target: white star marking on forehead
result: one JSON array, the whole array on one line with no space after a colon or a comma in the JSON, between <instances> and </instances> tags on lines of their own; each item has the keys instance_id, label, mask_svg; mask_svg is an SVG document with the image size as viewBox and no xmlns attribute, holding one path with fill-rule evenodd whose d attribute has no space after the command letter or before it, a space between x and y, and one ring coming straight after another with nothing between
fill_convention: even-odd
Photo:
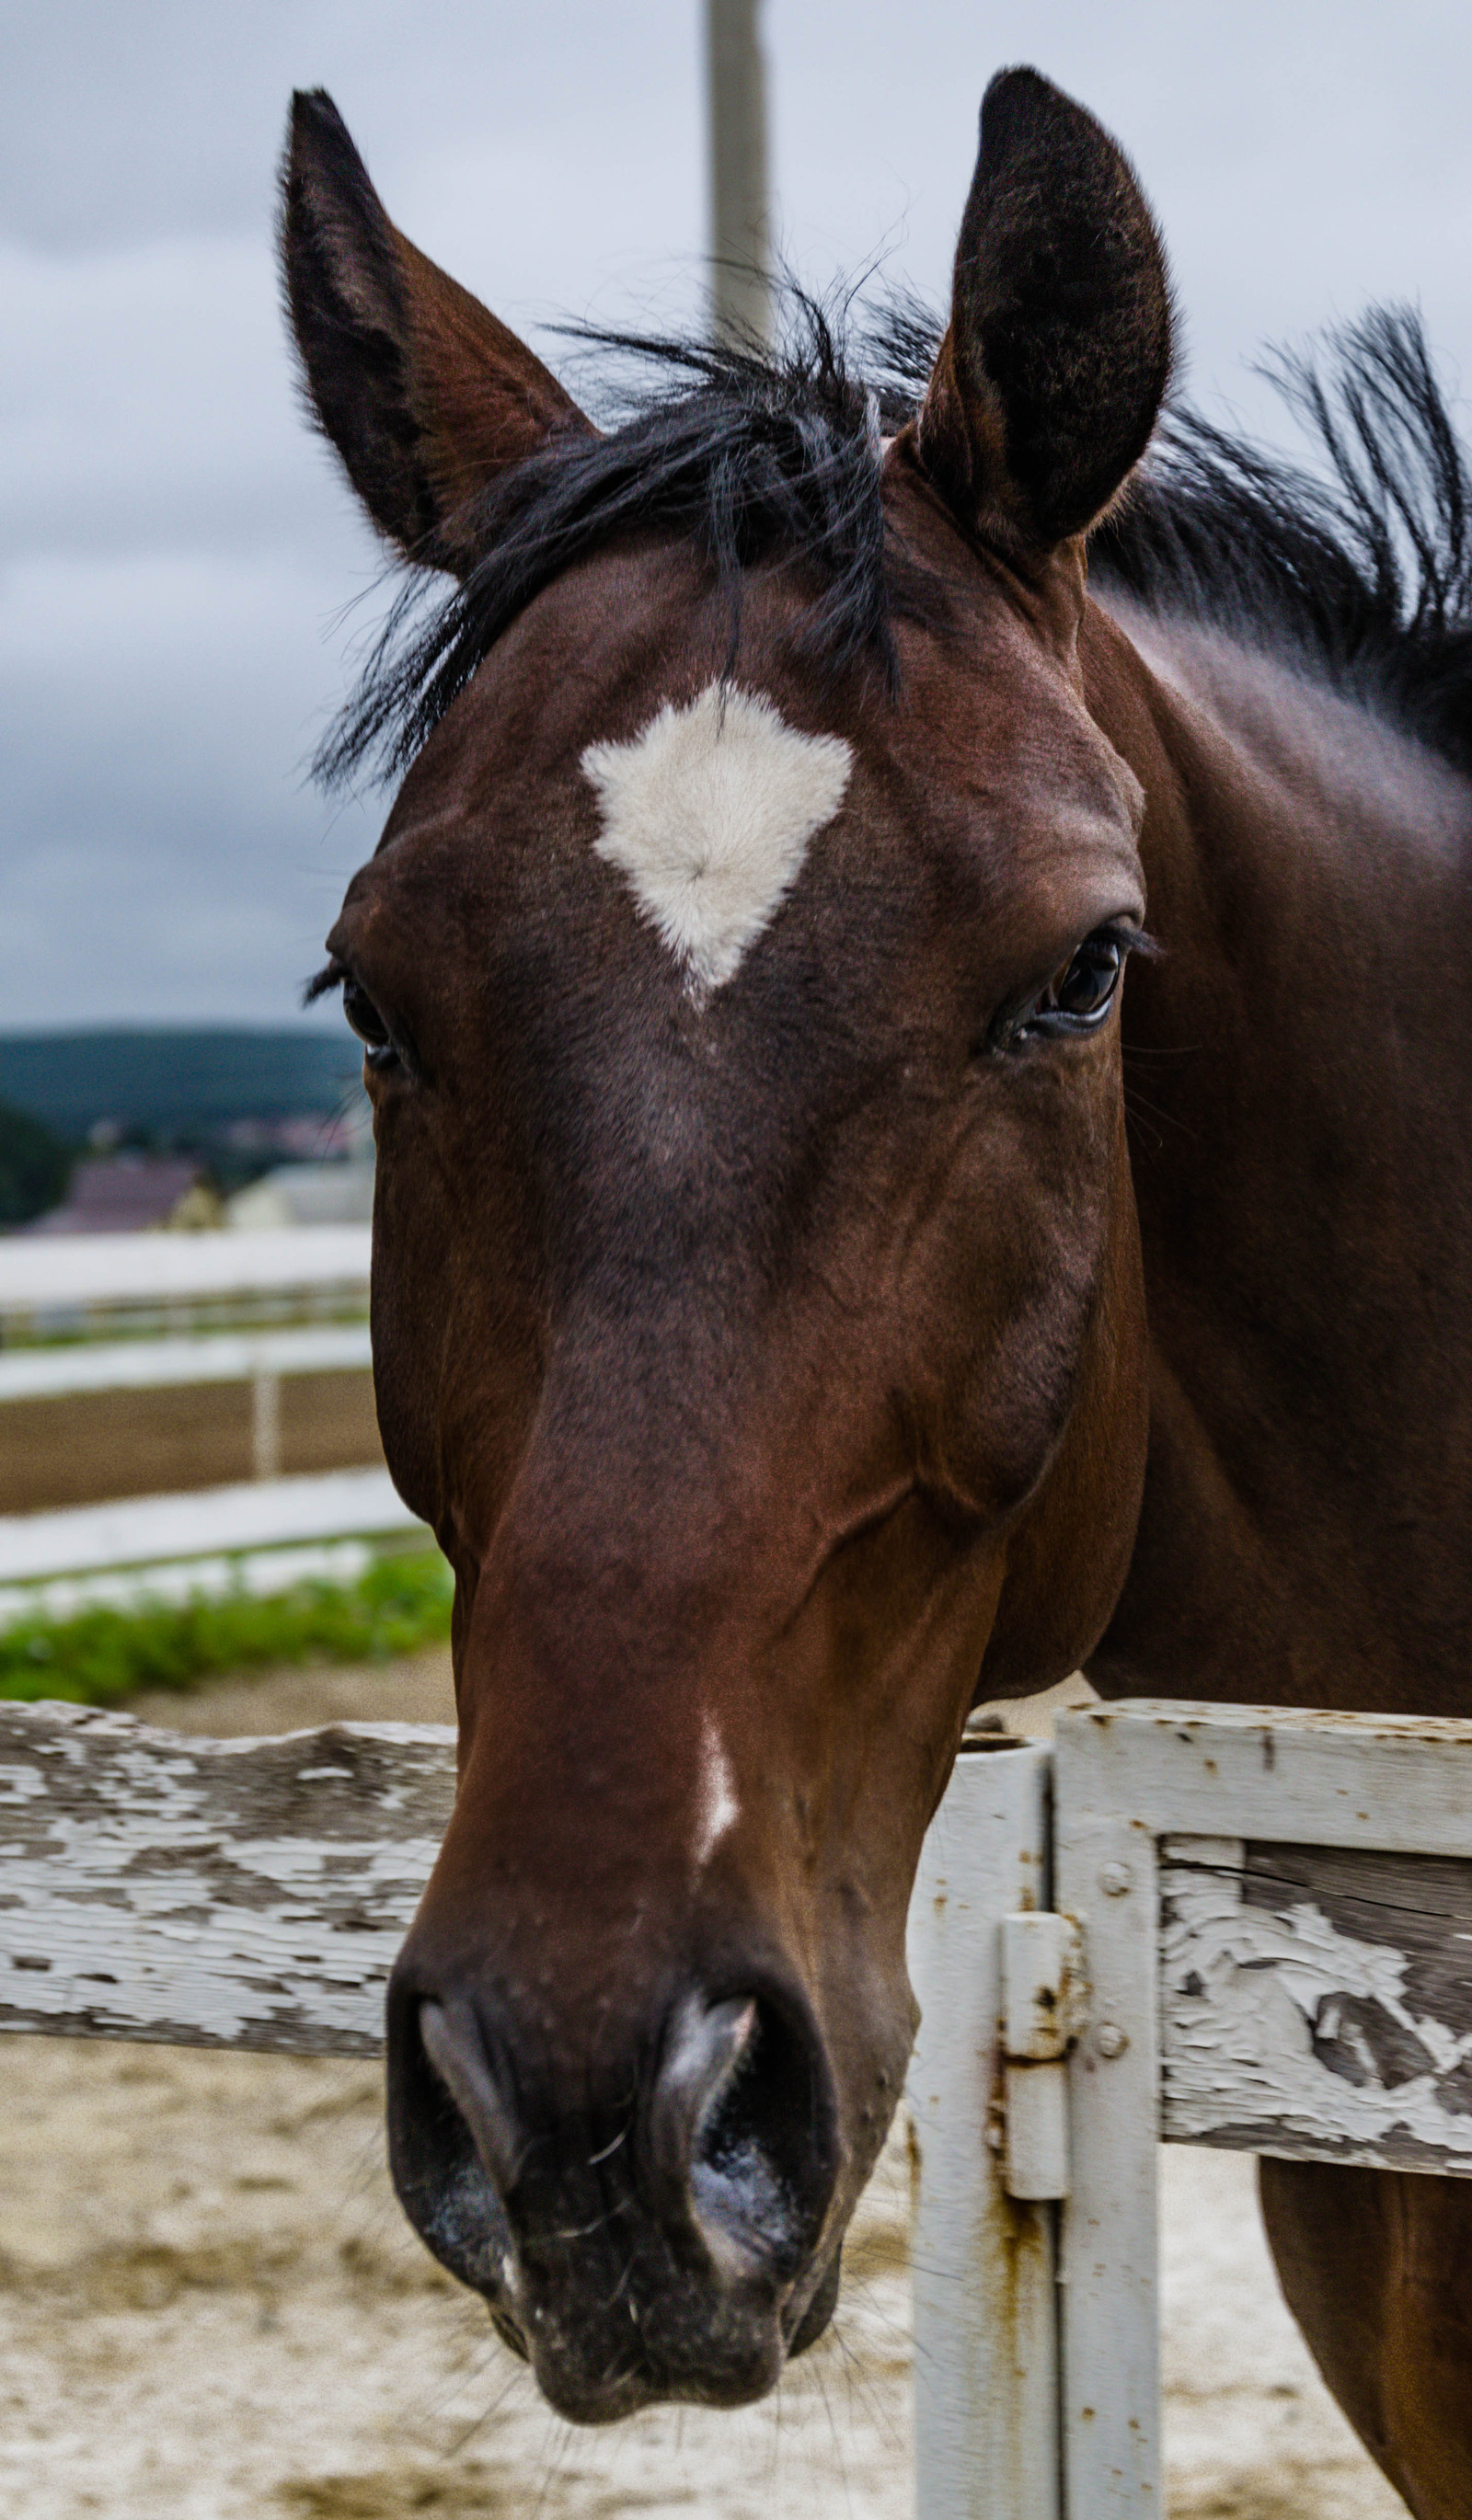
<instances>
[{"instance_id":1,"label":"white star marking on forehead","mask_svg":"<svg viewBox=\"0 0 1472 2520\"><path fill-rule=\"evenodd\" d=\"M852 750L841 738L807 736L789 726L768 698L713 684L682 709L667 703L635 740L588 745L579 764L599 796L603 819L595 852L626 877L639 910L682 968L693 994L702 995L728 982L799 876L811 838L838 813L851 770Z\"/></svg>"}]
</instances>

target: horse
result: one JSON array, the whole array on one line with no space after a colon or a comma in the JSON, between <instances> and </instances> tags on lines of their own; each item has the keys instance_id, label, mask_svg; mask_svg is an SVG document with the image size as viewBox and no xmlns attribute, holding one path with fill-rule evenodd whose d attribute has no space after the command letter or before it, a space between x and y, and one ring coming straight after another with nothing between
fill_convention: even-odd
<instances>
[{"instance_id":1,"label":"horse","mask_svg":"<svg viewBox=\"0 0 1472 2520\"><path fill-rule=\"evenodd\" d=\"M310 410L407 576L405 600L323 760L403 773L375 856L350 881L320 977L362 1041L378 1148L371 1303L378 1413L392 1477L452 1563L460 1778L451 1822L389 1991L388 2143L406 2214L569 2418L596 2423L659 2399L736 2405L767 2391L833 2315L845 2228L897 2108L915 2024L903 1934L916 1860L972 1710L1086 1672L1101 1692L1472 1714L1472 1189L1468 866L1472 828L1472 490L1413 319L1370 316L1295 387L1324 438L1328 470L1294 473L1171 408L1173 311L1163 246L1132 168L1095 119L1032 69L990 83L940 342L900 304L862 340L811 303L780 354L737 341L645 343L652 378L598 428L529 349L393 227L328 96L297 96L283 178L284 280ZM1464 2515L1472 2461L1472 2188L1438 2179L1265 2160L1262 2204L1285 2293L1340 2404L1419 2520Z\"/></svg>"}]
</instances>

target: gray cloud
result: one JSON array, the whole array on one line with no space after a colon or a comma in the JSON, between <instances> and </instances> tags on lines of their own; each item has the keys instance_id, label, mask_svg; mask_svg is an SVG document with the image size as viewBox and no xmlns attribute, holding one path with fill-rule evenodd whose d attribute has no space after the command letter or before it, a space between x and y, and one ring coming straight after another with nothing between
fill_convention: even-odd
<instances>
[{"instance_id":1,"label":"gray cloud","mask_svg":"<svg viewBox=\"0 0 1472 2520\"><path fill-rule=\"evenodd\" d=\"M7 345L0 437L0 1025L135 1016L284 1017L382 807L323 805L300 771L381 602L379 553L298 410L276 304L270 242L275 159L291 85L332 87L400 224L523 330L559 313L681 318L697 306L704 206L696 0L649 0L636 10L570 0L531 13L464 0L244 0L217 12L179 0L0 7L0 314ZM789 259L818 283L887 248L893 270L940 297L971 161L980 88L999 61L1031 58L1092 105L1132 152L1172 243L1197 391L1270 424L1270 404L1244 365L1264 336L1295 336L1376 295L1417 296L1453 369L1472 373L1472 153L1464 108L1471 38L1455 6L1298 5L1013 0L981 13L956 1L766 0L780 220Z\"/></svg>"}]
</instances>

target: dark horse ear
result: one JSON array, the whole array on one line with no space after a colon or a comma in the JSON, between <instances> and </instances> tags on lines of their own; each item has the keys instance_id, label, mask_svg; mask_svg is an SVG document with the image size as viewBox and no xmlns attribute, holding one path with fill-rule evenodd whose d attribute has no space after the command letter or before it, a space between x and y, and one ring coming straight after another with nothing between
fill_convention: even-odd
<instances>
[{"instance_id":1,"label":"dark horse ear","mask_svg":"<svg viewBox=\"0 0 1472 2520\"><path fill-rule=\"evenodd\" d=\"M332 99L321 90L295 94L282 179L281 247L286 293L311 404L374 522L413 561L464 574L478 556L466 512L494 477L561 433L591 434L591 426L534 355L472 295L412 246L391 223Z\"/></svg>"},{"instance_id":2,"label":"dark horse ear","mask_svg":"<svg viewBox=\"0 0 1472 2520\"><path fill-rule=\"evenodd\" d=\"M1020 68L997 74L983 100L979 156L955 257L952 309L918 423L918 452L939 488L971 529L1036 556L1090 525L1108 506L1147 445L1167 384L1172 353L1170 288L1160 237L1129 163L1096 120L1034 70Z\"/></svg>"}]
</instances>

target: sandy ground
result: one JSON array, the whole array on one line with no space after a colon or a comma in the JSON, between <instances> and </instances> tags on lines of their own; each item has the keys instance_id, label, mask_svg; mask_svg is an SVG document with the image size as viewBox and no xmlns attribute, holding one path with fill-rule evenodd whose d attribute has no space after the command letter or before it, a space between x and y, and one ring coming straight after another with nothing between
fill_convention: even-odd
<instances>
[{"instance_id":1,"label":"sandy ground","mask_svg":"<svg viewBox=\"0 0 1472 2520\"><path fill-rule=\"evenodd\" d=\"M276 1733L342 1721L392 1721L454 1724L455 1705L449 1649L447 1643L393 1662L353 1666L311 1665L289 1666L213 1681L186 1692L159 1688L138 1693L129 1702L127 1711L145 1723L218 1737Z\"/></svg>"},{"instance_id":2,"label":"sandy ground","mask_svg":"<svg viewBox=\"0 0 1472 2520\"><path fill-rule=\"evenodd\" d=\"M765 2407L737 2416L659 2411L610 2433L577 2433L550 2415L468 2297L439 2273L401 2222L383 2172L378 2070L351 2064L12 2039L0 2053L0 2509L12 2520L226 2520L275 2514L305 2520L612 2520L647 2512L686 2520L906 2520L910 2510L907 2183L901 2146L893 2144L856 2221L837 2327ZM1172 2150L1163 2155L1170 2510L1179 2520L1394 2520L1403 2507L1368 2465L1322 2388L1277 2296L1253 2206L1251 2163L1233 2156ZM447 1716L447 1660L434 1653L389 1673L288 1673L140 1706L151 1718L206 1731L267 1732L350 1715Z\"/></svg>"}]
</instances>

